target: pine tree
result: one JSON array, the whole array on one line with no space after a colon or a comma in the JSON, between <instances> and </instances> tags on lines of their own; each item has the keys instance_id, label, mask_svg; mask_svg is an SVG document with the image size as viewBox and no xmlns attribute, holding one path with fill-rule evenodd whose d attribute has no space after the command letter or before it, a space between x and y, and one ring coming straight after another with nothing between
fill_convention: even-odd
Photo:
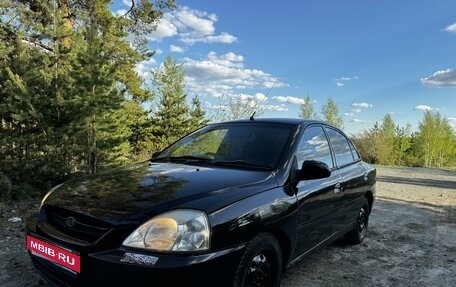
<instances>
[{"instance_id":1,"label":"pine tree","mask_svg":"<svg viewBox=\"0 0 456 287\"><path fill-rule=\"evenodd\" d=\"M87 27L83 34L87 40L87 44L78 55L78 62L80 71L76 71L75 76L78 83L85 83L74 88L80 100L80 110L84 118L81 132L87 136L81 138L87 140L81 146L85 146L84 159L86 163L88 173L95 173L99 167L100 147L100 134L103 124L112 124L102 115L112 113L119 108L123 99L122 96L115 87L116 83L115 78L115 63L111 63L110 43L104 40L98 32L101 28L96 21L99 19L92 19L92 25ZM116 130L112 130L112 135L116 137ZM107 148L114 148L114 145Z\"/></svg>"},{"instance_id":2,"label":"pine tree","mask_svg":"<svg viewBox=\"0 0 456 287\"><path fill-rule=\"evenodd\" d=\"M182 65L176 63L169 55L165 60L161 68L153 72L153 82L155 86L155 92L158 98L158 102L156 110L152 118L154 129L154 136L156 140L156 150L159 150L170 144L190 131L191 121L189 114L190 110L186 99L186 95L184 91L184 78L185 74Z\"/></svg>"},{"instance_id":3,"label":"pine tree","mask_svg":"<svg viewBox=\"0 0 456 287\"><path fill-rule=\"evenodd\" d=\"M52 132L47 125L47 112L50 101L49 96L50 92L49 85L50 81L46 73L42 71L42 67L50 64L49 56L38 48L29 45L20 39L20 34L1 34L7 48L2 49L2 56L0 60L0 80L1 84L0 95L0 171L10 178L14 185L40 185L46 182L49 175L47 167L49 155L53 153L50 145ZM60 172L66 172L63 167ZM12 190L18 190L14 186Z\"/></svg>"},{"instance_id":4,"label":"pine tree","mask_svg":"<svg viewBox=\"0 0 456 287\"><path fill-rule=\"evenodd\" d=\"M337 127L342 128L343 126L343 122L342 118L339 114L338 107L334 100L330 97L327 101L322 107L322 110L323 120L330 124L331 124Z\"/></svg>"},{"instance_id":5,"label":"pine tree","mask_svg":"<svg viewBox=\"0 0 456 287\"><path fill-rule=\"evenodd\" d=\"M202 109L201 104L201 102L198 96L195 96L192 100L192 108L190 112L190 128L191 130L195 130L203 126L209 122L209 121L206 117L206 112Z\"/></svg>"},{"instance_id":6,"label":"pine tree","mask_svg":"<svg viewBox=\"0 0 456 287\"><path fill-rule=\"evenodd\" d=\"M174 8L174 0L152 1L133 0L130 9L121 17L114 16L110 9L111 0L39 0L23 1L5 0L0 3L0 171L12 181L13 187L23 183L42 188L61 182L80 172L95 172L100 168L127 163L133 158L131 142L133 131L129 123L144 122L144 111L133 114L139 119L133 119L124 103L134 100L134 106L142 108L141 103L152 100L153 94L143 87L143 81L134 69L137 63L150 57L154 54L146 49L145 36L156 28L156 23L165 10Z\"/></svg>"},{"instance_id":7,"label":"pine tree","mask_svg":"<svg viewBox=\"0 0 456 287\"><path fill-rule=\"evenodd\" d=\"M301 104L299 110L299 117L305 119L317 119L317 116L315 112L314 111L313 102L310 97L308 94L304 100L304 103Z\"/></svg>"},{"instance_id":8,"label":"pine tree","mask_svg":"<svg viewBox=\"0 0 456 287\"><path fill-rule=\"evenodd\" d=\"M155 150L153 142L153 128L147 112L146 112L141 104L134 100L129 100L124 102L121 108L123 110L120 114L118 120L124 123L128 129L128 140L131 150L130 157L131 161L140 161L148 159Z\"/></svg>"}]
</instances>

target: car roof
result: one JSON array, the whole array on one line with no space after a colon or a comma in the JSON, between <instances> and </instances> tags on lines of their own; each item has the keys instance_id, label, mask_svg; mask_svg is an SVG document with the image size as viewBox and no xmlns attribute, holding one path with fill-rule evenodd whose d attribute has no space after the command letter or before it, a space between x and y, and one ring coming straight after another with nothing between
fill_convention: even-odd
<instances>
[{"instance_id":1,"label":"car roof","mask_svg":"<svg viewBox=\"0 0 456 287\"><path fill-rule=\"evenodd\" d=\"M229 123L278 123L296 125L309 125L315 123L327 123L320 121L316 120L312 120L297 118L255 118L251 120L249 119L233 120L231 121L221 122L218 124Z\"/></svg>"}]
</instances>

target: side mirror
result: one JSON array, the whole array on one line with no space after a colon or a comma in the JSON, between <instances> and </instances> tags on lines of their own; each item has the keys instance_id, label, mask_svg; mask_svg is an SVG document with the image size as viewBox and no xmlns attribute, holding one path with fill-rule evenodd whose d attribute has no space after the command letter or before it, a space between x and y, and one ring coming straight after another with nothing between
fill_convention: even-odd
<instances>
[{"instance_id":1,"label":"side mirror","mask_svg":"<svg viewBox=\"0 0 456 287\"><path fill-rule=\"evenodd\" d=\"M331 171L327 164L324 163L324 162L312 160L307 160L303 162L301 169L299 172L299 180L308 180L326 178L330 176L331 175Z\"/></svg>"}]
</instances>

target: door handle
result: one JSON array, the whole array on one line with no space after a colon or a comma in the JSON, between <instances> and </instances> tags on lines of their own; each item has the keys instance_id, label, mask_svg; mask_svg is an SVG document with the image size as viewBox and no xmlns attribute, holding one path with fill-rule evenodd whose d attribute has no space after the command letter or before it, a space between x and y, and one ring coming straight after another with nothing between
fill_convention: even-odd
<instances>
[{"instance_id":1,"label":"door handle","mask_svg":"<svg viewBox=\"0 0 456 287\"><path fill-rule=\"evenodd\" d=\"M336 184L334 188L334 193L338 193L344 190L343 189L341 186L341 183L340 182Z\"/></svg>"}]
</instances>

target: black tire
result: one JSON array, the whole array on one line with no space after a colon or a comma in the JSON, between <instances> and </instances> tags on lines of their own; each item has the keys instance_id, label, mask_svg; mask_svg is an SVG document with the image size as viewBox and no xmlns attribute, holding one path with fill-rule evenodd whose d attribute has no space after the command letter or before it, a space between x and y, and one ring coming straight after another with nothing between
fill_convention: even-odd
<instances>
[{"instance_id":1,"label":"black tire","mask_svg":"<svg viewBox=\"0 0 456 287\"><path fill-rule=\"evenodd\" d=\"M260 233L248 244L237 269L233 286L236 287L276 287L280 286L281 275L282 271L282 255L280 246L276 238L272 234L266 233Z\"/></svg>"},{"instance_id":2,"label":"black tire","mask_svg":"<svg viewBox=\"0 0 456 287\"><path fill-rule=\"evenodd\" d=\"M369 217L370 213L368 200L364 198L364 202L361 208L359 209L356 221L356 227L344 235L347 243L352 244L359 244L363 241L366 236L367 231L368 229Z\"/></svg>"}]
</instances>

